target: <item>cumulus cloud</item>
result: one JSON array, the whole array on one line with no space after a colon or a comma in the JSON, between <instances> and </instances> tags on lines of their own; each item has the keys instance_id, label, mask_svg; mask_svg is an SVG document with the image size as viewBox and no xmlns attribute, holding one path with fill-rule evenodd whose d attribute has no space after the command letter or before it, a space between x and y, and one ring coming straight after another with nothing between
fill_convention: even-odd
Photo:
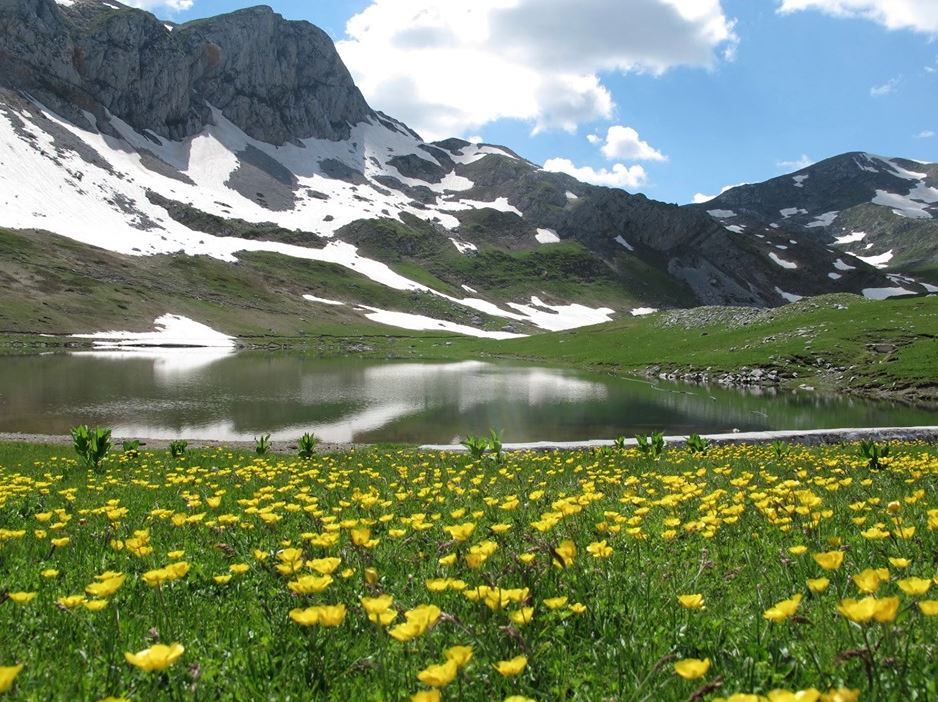
<instances>
[{"instance_id":1,"label":"cumulus cloud","mask_svg":"<svg viewBox=\"0 0 938 702\"><path fill-rule=\"evenodd\" d=\"M778 12L787 13L808 10L817 10L836 17L863 18L876 22L892 30L905 29L926 33L938 33L938 4L933 0L782 0Z\"/></svg>"},{"instance_id":2,"label":"cumulus cloud","mask_svg":"<svg viewBox=\"0 0 938 702\"><path fill-rule=\"evenodd\" d=\"M802 154L798 159L787 161L780 161L776 163L776 166L783 171L796 171L804 169L814 164L816 161L806 154Z\"/></svg>"},{"instance_id":3,"label":"cumulus cloud","mask_svg":"<svg viewBox=\"0 0 938 702\"><path fill-rule=\"evenodd\" d=\"M619 125L608 128L604 144L601 148L603 155L610 160L620 159L658 161L664 161L668 158L646 142L641 140L637 131L633 128Z\"/></svg>"},{"instance_id":4,"label":"cumulus cloud","mask_svg":"<svg viewBox=\"0 0 938 702\"><path fill-rule=\"evenodd\" d=\"M719 196L717 195L708 195L701 193L695 193L692 199L693 204L702 204L710 201ZM745 185L750 183L743 182L722 187L719 194L721 195L726 192L734 188Z\"/></svg>"},{"instance_id":5,"label":"cumulus cloud","mask_svg":"<svg viewBox=\"0 0 938 702\"><path fill-rule=\"evenodd\" d=\"M346 24L347 39L338 43L338 49L367 99L376 107L397 116L429 137L470 134L485 124L504 117L531 122L534 131L556 128L571 131L593 120L610 118L615 107L611 94L599 76L607 72L643 72L657 75L679 65L710 69L737 43L733 21L724 14L720 0L445 0L375 0Z\"/></svg>"},{"instance_id":6,"label":"cumulus cloud","mask_svg":"<svg viewBox=\"0 0 938 702\"><path fill-rule=\"evenodd\" d=\"M597 185L633 189L640 187L647 182L647 174L642 166L638 165L629 166L619 163L614 164L610 169L603 168L597 169L588 166L578 167L571 160L564 158L553 158L545 162L543 170L566 173L581 181Z\"/></svg>"},{"instance_id":7,"label":"cumulus cloud","mask_svg":"<svg viewBox=\"0 0 938 702\"><path fill-rule=\"evenodd\" d=\"M164 8L173 11L179 11L191 9L195 0L125 0L125 4L130 6L148 10L152 10Z\"/></svg>"},{"instance_id":8,"label":"cumulus cloud","mask_svg":"<svg viewBox=\"0 0 938 702\"><path fill-rule=\"evenodd\" d=\"M935 132L931 130L924 130L916 135L916 138L923 139L930 139L935 137Z\"/></svg>"}]
</instances>

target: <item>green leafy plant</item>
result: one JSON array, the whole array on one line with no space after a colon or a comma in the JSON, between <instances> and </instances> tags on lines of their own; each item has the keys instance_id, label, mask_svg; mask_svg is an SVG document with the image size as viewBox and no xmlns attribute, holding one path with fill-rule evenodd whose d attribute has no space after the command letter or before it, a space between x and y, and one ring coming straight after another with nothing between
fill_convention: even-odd
<instances>
[{"instance_id":1,"label":"green leafy plant","mask_svg":"<svg viewBox=\"0 0 938 702\"><path fill-rule=\"evenodd\" d=\"M869 469L878 470L886 467L882 460L890 456L890 447L888 443L881 446L870 440L862 440L858 452L859 456L867 460L867 466Z\"/></svg>"},{"instance_id":2,"label":"green leafy plant","mask_svg":"<svg viewBox=\"0 0 938 702\"><path fill-rule=\"evenodd\" d=\"M301 459L307 460L311 458L315 455L316 447L322 440L310 433L306 433L298 440L298 454Z\"/></svg>"},{"instance_id":3,"label":"green leafy plant","mask_svg":"<svg viewBox=\"0 0 938 702\"><path fill-rule=\"evenodd\" d=\"M626 438L623 436L619 436L614 439L614 447L619 450L624 450L625 446Z\"/></svg>"},{"instance_id":4,"label":"green leafy plant","mask_svg":"<svg viewBox=\"0 0 938 702\"><path fill-rule=\"evenodd\" d=\"M169 448L170 455L175 459L179 459L184 458L187 454L188 442L180 439L179 440L170 441Z\"/></svg>"},{"instance_id":5,"label":"green leafy plant","mask_svg":"<svg viewBox=\"0 0 938 702\"><path fill-rule=\"evenodd\" d=\"M490 436L488 444L488 448L494 455L495 459L499 462L501 462L503 458L503 446L501 437L502 433L501 430L497 430L493 428L490 431Z\"/></svg>"},{"instance_id":6,"label":"green leafy plant","mask_svg":"<svg viewBox=\"0 0 938 702\"><path fill-rule=\"evenodd\" d=\"M771 445L776 458L779 460L786 457L791 453L792 447L788 444L780 440L776 440Z\"/></svg>"},{"instance_id":7,"label":"green leafy plant","mask_svg":"<svg viewBox=\"0 0 938 702\"><path fill-rule=\"evenodd\" d=\"M255 437L255 451L258 456L264 456L268 454L270 449L270 435L269 433L260 437Z\"/></svg>"},{"instance_id":8,"label":"green leafy plant","mask_svg":"<svg viewBox=\"0 0 938 702\"><path fill-rule=\"evenodd\" d=\"M686 446L689 452L693 454L705 454L710 447L710 443L695 432L694 434L690 435L686 441Z\"/></svg>"},{"instance_id":9,"label":"green leafy plant","mask_svg":"<svg viewBox=\"0 0 938 702\"><path fill-rule=\"evenodd\" d=\"M91 429L86 425L79 425L71 430L74 449L84 464L91 468L97 469L109 451L112 446L110 429L98 428Z\"/></svg>"},{"instance_id":10,"label":"green leafy plant","mask_svg":"<svg viewBox=\"0 0 938 702\"><path fill-rule=\"evenodd\" d=\"M644 456L656 459L660 457L663 453L665 445L664 437L662 432L653 432L650 437L647 435L639 434L635 436L640 453Z\"/></svg>"},{"instance_id":11,"label":"green leafy plant","mask_svg":"<svg viewBox=\"0 0 938 702\"><path fill-rule=\"evenodd\" d=\"M489 442L486 438L473 435L470 435L460 444L466 447L470 455L473 460L481 460L489 447Z\"/></svg>"},{"instance_id":12,"label":"green leafy plant","mask_svg":"<svg viewBox=\"0 0 938 702\"><path fill-rule=\"evenodd\" d=\"M127 440L122 443L123 454L130 458L137 458L139 455L139 450L140 442L137 440Z\"/></svg>"}]
</instances>

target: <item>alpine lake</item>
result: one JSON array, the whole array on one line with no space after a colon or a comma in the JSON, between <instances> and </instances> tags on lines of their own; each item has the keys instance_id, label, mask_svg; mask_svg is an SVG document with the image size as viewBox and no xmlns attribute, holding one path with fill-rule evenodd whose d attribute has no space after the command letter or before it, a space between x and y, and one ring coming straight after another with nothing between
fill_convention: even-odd
<instances>
[{"instance_id":1,"label":"alpine lake","mask_svg":"<svg viewBox=\"0 0 938 702\"><path fill-rule=\"evenodd\" d=\"M318 358L287 352L249 351L237 353L214 349L149 349L136 351L95 351L0 357L0 432L64 435L78 423L111 428L116 436L161 439L204 439L244 442L268 433L275 440L294 440L307 431L328 442L381 443L457 443L470 434L487 434L491 428L501 429L505 442L604 440L659 430L672 434L883 426L910 426L935 424L935 412L902 404L800 390L744 389L691 385L500 362L467 361L442 363Z\"/></svg>"}]
</instances>

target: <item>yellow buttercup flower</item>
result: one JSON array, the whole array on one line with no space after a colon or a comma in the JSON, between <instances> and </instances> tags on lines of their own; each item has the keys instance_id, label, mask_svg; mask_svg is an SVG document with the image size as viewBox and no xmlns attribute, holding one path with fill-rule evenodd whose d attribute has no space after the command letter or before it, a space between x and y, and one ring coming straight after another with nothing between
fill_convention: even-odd
<instances>
[{"instance_id":1,"label":"yellow buttercup flower","mask_svg":"<svg viewBox=\"0 0 938 702\"><path fill-rule=\"evenodd\" d=\"M122 586L126 580L126 576L122 574L118 574L111 577L99 580L86 586L85 591L86 593L95 597L109 597L116 593Z\"/></svg>"},{"instance_id":2,"label":"yellow buttercup flower","mask_svg":"<svg viewBox=\"0 0 938 702\"><path fill-rule=\"evenodd\" d=\"M709 658L701 659L691 659L678 660L674 665L675 672L681 677L688 680L693 680L702 677L708 672L711 663Z\"/></svg>"},{"instance_id":3,"label":"yellow buttercup flower","mask_svg":"<svg viewBox=\"0 0 938 702\"><path fill-rule=\"evenodd\" d=\"M306 565L321 575L330 575L339 567L342 562L342 559L338 557L325 557L323 558L313 559L306 562Z\"/></svg>"},{"instance_id":4,"label":"yellow buttercup flower","mask_svg":"<svg viewBox=\"0 0 938 702\"><path fill-rule=\"evenodd\" d=\"M606 540L601 540L603 541L593 542L587 546L587 551L595 558L606 558L612 555L613 549L608 545Z\"/></svg>"},{"instance_id":5,"label":"yellow buttercup flower","mask_svg":"<svg viewBox=\"0 0 938 702\"><path fill-rule=\"evenodd\" d=\"M790 598L779 602L764 612L764 618L774 622L780 622L793 616L796 612L802 599L802 594L797 594Z\"/></svg>"},{"instance_id":6,"label":"yellow buttercup flower","mask_svg":"<svg viewBox=\"0 0 938 702\"><path fill-rule=\"evenodd\" d=\"M32 601L37 596L37 592L8 592L8 598L13 602L17 604L26 604Z\"/></svg>"},{"instance_id":7,"label":"yellow buttercup flower","mask_svg":"<svg viewBox=\"0 0 938 702\"><path fill-rule=\"evenodd\" d=\"M796 556L803 555L807 551L807 547L803 545L796 545L788 549L789 553Z\"/></svg>"},{"instance_id":8,"label":"yellow buttercup flower","mask_svg":"<svg viewBox=\"0 0 938 702\"><path fill-rule=\"evenodd\" d=\"M814 559L819 566L826 570L836 570L840 568L844 559L844 552L840 551L831 551L814 554Z\"/></svg>"},{"instance_id":9,"label":"yellow buttercup flower","mask_svg":"<svg viewBox=\"0 0 938 702\"><path fill-rule=\"evenodd\" d=\"M906 594L912 596L917 596L924 595L930 589L932 582L930 579L912 577L897 581L897 583L900 589Z\"/></svg>"},{"instance_id":10,"label":"yellow buttercup flower","mask_svg":"<svg viewBox=\"0 0 938 702\"><path fill-rule=\"evenodd\" d=\"M821 695L820 691L813 688L797 691L791 691L778 689L770 691L768 695L769 702L816 702L820 699Z\"/></svg>"},{"instance_id":11,"label":"yellow buttercup flower","mask_svg":"<svg viewBox=\"0 0 938 702\"><path fill-rule=\"evenodd\" d=\"M125 652L125 659L132 665L146 672L161 671L175 663L184 653L184 647L178 643L173 643L168 645L160 644L155 644L148 648L136 653Z\"/></svg>"},{"instance_id":12,"label":"yellow buttercup flower","mask_svg":"<svg viewBox=\"0 0 938 702\"><path fill-rule=\"evenodd\" d=\"M549 598L543 600L544 605L549 609L553 610L558 609L565 606L568 602L568 598L563 596L559 597Z\"/></svg>"},{"instance_id":13,"label":"yellow buttercup flower","mask_svg":"<svg viewBox=\"0 0 938 702\"><path fill-rule=\"evenodd\" d=\"M526 667L528 660L525 655L521 655L506 661L500 661L494 664L494 668L504 677L513 677L522 673Z\"/></svg>"},{"instance_id":14,"label":"yellow buttercup flower","mask_svg":"<svg viewBox=\"0 0 938 702\"><path fill-rule=\"evenodd\" d=\"M684 607L690 609L702 609L705 605L704 597L700 594L689 594L685 595L678 595L677 598L680 604Z\"/></svg>"},{"instance_id":15,"label":"yellow buttercup flower","mask_svg":"<svg viewBox=\"0 0 938 702\"><path fill-rule=\"evenodd\" d=\"M431 689L433 690L418 691L411 696L411 702L440 702L441 698L440 690L435 689Z\"/></svg>"},{"instance_id":16,"label":"yellow buttercup flower","mask_svg":"<svg viewBox=\"0 0 938 702\"><path fill-rule=\"evenodd\" d=\"M459 668L461 668L468 664L472 658L473 654L473 650L471 646L465 645L455 645L445 649L444 654L447 660L454 661Z\"/></svg>"},{"instance_id":17,"label":"yellow buttercup flower","mask_svg":"<svg viewBox=\"0 0 938 702\"><path fill-rule=\"evenodd\" d=\"M577 551L575 543L571 540L563 540L554 550L555 557L554 560L554 565L558 567L569 568L574 562Z\"/></svg>"},{"instance_id":18,"label":"yellow buttercup flower","mask_svg":"<svg viewBox=\"0 0 938 702\"><path fill-rule=\"evenodd\" d=\"M417 676L420 681L429 686L435 688L441 688L451 683L455 678L459 669L455 661L448 660L444 663L431 665L419 672Z\"/></svg>"},{"instance_id":19,"label":"yellow buttercup flower","mask_svg":"<svg viewBox=\"0 0 938 702\"><path fill-rule=\"evenodd\" d=\"M329 575L319 576L307 575L287 583L288 589L297 594L305 595L321 593L333 582L333 578Z\"/></svg>"},{"instance_id":20,"label":"yellow buttercup flower","mask_svg":"<svg viewBox=\"0 0 938 702\"><path fill-rule=\"evenodd\" d=\"M9 690L12 686L16 678L25 665L22 664L11 666L0 666L0 693L3 693Z\"/></svg>"},{"instance_id":21,"label":"yellow buttercup flower","mask_svg":"<svg viewBox=\"0 0 938 702\"><path fill-rule=\"evenodd\" d=\"M809 590L814 593L819 593L823 592L828 588L830 581L827 577L821 577L823 578L811 579L807 579L806 582Z\"/></svg>"},{"instance_id":22,"label":"yellow buttercup flower","mask_svg":"<svg viewBox=\"0 0 938 702\"><path fill-rule=\"evenodd\" d=\"M96 599L83 602L82 605L86 610L93 612L97 612L102 610L108 605L108 600L104 599Z\"/></svg>"},{"instance_id":23,"label":"yellow buttercup flower","mask_svg":"<svg viewBox=\"0 0 938 702\"><path fill-rule=\"evenodd\" d=\"M938 616L938 600L921 600L917 604L922 614L926 616Z\"/></svg>"},{"instance_id":24,"label":"yellow buttercup flower","mask_svg":"<svg viewBox=\"0 0 938 702\"><path fill-rule=\"evenodd\" d=\"M889 557L889 562L892 566L898 568L903 569L909 566L911 562L908 559L899 557Z\"/></svg>"}]
</instances>

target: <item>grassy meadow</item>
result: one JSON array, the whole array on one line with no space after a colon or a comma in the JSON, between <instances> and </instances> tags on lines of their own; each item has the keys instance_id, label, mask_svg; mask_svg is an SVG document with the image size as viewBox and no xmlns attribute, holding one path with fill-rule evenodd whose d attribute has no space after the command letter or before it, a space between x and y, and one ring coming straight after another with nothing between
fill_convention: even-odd
<instances>
[{"instance_id":1,"label":"grassy meadow","mask_svg":"<svg viewBox=\"0 0 938 702\"><path fill-rule=\"evenodd\" d=\"M853 445L820 447L720 446L698 453L671 446L656 460L633 449L506 454L502 459L388 449L317 455L308 460L214 450L175 459L165 453L111 454L97 470L84 468L66 448L0 444L0 698L15 700L444 700L827 701L938 700L938 502L938 449L914 443L892 446L891 457L873 469Z\"/></svg>"}]
</instances>

